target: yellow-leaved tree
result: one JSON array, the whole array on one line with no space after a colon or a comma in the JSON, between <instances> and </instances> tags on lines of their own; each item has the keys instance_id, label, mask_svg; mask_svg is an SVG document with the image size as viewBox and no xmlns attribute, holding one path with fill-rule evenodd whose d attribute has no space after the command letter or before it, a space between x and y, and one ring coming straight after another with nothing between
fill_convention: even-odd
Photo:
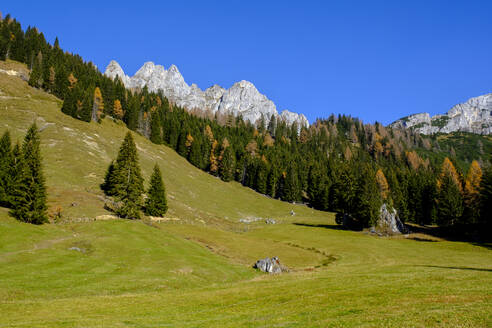
<instances>
[{"instance_id":1,"label":"yellow-leaved tree","mask_svg":"<svg viewBox=\"0 0 492 328\"><path fill-rule=\"evenodd\" d=\"M194 139L190 133L188 133L186 137L185 145L187 149L188 147L188 153L194 141Z\"/></svg>"},{"instance_id":2,"label":"yellow-leaved tree","mask_svg":"<svg viewBox=\"0 0 492 328\"><path fill-rule=\"evenodd\" d=\"M215 175L218 173L218 163L216 155L216 151L218 144L217 140L213 140L211 148L210 157L210 172Z\"/></svg>"},{"instance_id":3,"label":"yellow-leaved tree","mask_svg":"<svg viewBox=\"0 0 492 328\"><path fill-rule=\"evenodd\" d=\"M275 141L268 132L267 134L266 132L266 136L265 134L263 145L268 147L272 147L273 146Z\"/></svg>"},{"instance_id":4,"label":"yellow-leaved tree","mask_svg":"<svg viewBox=\"0 0 492 328\"><path fill-rule=\"evenodd\" d=\"M94 91L93 105L91 119L94 121L98 122L100 119L104 109L104 104L102 95L101 91L99 87L96 87Z\"/></svg>"},{"instance_id":5,"label":"yellow-leaved tree","mask_svg":"<svg viewBox=\"0 0 492 328\"><path fill-rule=\"evenodd\" d=\"M381 198L384 200L386 200L388 198L389 194L389 186L386 178L382 170L380 168L376 173L376 181L378 185Z\"/></svg>"},{"instance_id":6,"label":"yellow-leaved tree","mask_svg":"<svg viewBox=\"0 0 492 328\"><path fill-rule=\"evenodd\" d=\"M69 87L68 87L70 90L74 88L78 80L77 79L73 74L74 73L70 73L68 77Z\"/></svg>"},{"instance_id":7,"label":"yellow-leaved tree","mask_svg":"<svg viewBox=\"0 0 492 328\"><path fill-rule=\"evenodd\" d=\"M204 135L206 136L210 143L211 145L214 141L214 135L212 130L210 126L207 124L205 127L204 131Z\"/></svg>"},{"instance_id":8,"label":"yellow-leaved tree","mask_svg":"<svg viewBox=\"0 0 492 328\"><path fill-rule=\"evenodd\" d=\"M122 120L124 116L124 112L120 101L121 100L117 99L114 102L113 108L113 112L116 117L117 118L121 120Z\"/></svg>"},{"instance_id":9,"label":"yellow-leaved tree","mask_svg":"<svg viewBox=\"0 0 492 328\"><path fill-rule=\"evenodd\" d=\"M465 180L464 193L464 198L465 210L464 217L467 223L472 223L476 222L479 218L480 212L480 186L482 175L482 171L478 162L474 160L471 165L468 172Z\"/></svg>"},{"instance_id":10,"label":"yellow-leaved tree","mask_svg":"<svg viewBox=\"0 0 492 328\"><path fill-rule=\"evenodd\" d=\"M437 181L438 196L437 197L437 221L440 226L453 226L459 223L462 218L463 212L463 206L462 187L460 178L452 162L446 156L441 168L441 173Z\"/></svg>"},{"instance_id":11,"label":"yellow-leaved tree","mask_svg":"<svg viewBox=\"0 0 492 328\"><path fill-rule=\"evenodd\" d=\"M451 161L448 157L446 157L443 162L441 169L441 173L438 182L438 188L440 188L442 184L444 179L448 176L457 187L461 193L463 192L462 187L459 176L456 170L456 169Z\"/></svg>"}]
</instances>

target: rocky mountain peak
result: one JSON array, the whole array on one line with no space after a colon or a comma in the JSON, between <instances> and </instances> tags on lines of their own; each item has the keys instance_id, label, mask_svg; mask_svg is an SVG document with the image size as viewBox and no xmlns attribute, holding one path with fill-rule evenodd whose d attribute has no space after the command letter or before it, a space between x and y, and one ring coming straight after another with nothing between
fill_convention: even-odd
<instances>
[{"instance_id":1,"label":"rocky mountain peak","mask_svg":"<svg viewBox=\"0 0 492 328\"><path fill-rule=\"evenodd\" d=\"M190 109L198 109L227 114L240 115L246 120L255 123L262 118L268 123L272 115L290 124L297 122L299 126L309 126L309 122L304 115L284 110L279 116L274 103L258 91L254 84L245 80L234 83L231 88L225 89L216 84L203 91L195 84L188 85L175 65L171 65L167 71L162 65L156 65L152 62L147 62L131 77L127 76L116 61L112 60L106 68L105 75L113 79L117 76L121 79L125 86L129 88L142 88L146 85L150 92L161 90L166 97L180 106Z\"/></svg>"},{"instance_id":2,"label":"rocky mountain peak","mask_svg":"<svg viewBox=\"0 0 492 328\"><path fill-rule=\"evenodd\" d=\"M458 131L480 134L492 134L492 94L487 94L477 97L471 98L465 102L454 106L446 114L440 115L436 115L431 117L429 113L421 113L408 116L393 122L390 126L396 128L411 128L422 134L447 133Z\"/></svg>"},{"instance_id":3,"label":"rocky mountain peak","mask_svg":"<svg viewBox=\"0 0 492 328\"><path fill-rule=\"evenodd\" d=\"M114 60L111 60L105 71L105 75L113 79L118 76L122 81L125 86L126 86L130 83L129 78L129 77L125 75L123 70L119 64L119 63Z\"/></svg>"},{"instance_id":4,"label":"rocky mountain peak","mask_svg":"<svg viewBox=\"0 0 492 328\"><path fill-rule=\"evenodd\" d=\"M289 124L291 124L295 122L299 125L302 126L309 126L309 124L308 120L303 114L299 114L291 112L287 110L283 110L280 115L280 118Z\"/></svg>"},{"instance_id":5,"label":"rocky mountain peak","mask_svg":"<svg viewBox=\"0 0 492 328\"><path fill-rule=\"evenodd\" d=\"M169 72L171 72L176 73L181 75L177 67L177 65L176 67L173 63L169 68Z\"/></svg>"}]
</instances>

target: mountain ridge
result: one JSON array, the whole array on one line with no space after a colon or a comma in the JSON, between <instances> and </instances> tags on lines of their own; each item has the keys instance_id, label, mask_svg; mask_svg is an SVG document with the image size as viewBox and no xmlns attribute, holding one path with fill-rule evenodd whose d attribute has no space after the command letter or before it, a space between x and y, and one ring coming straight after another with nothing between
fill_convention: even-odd
<instances>
[{"instance_id":1,"label":"mountain ridge","mask_svg":"<svg viewBox=\"0 0 492 328\"><path fill-rule=\"evenodd\" d=\"M431 117L429 113L419 113L410 115L397 120L389 125L391 128L411 128L420 133L428 135L437 133L468 132L479 134L488 135L492 134L492 93L470 98L466 102L455 105L445 114L439 114Z\"/></svg>"},{"instance_id":2,"label":"mountain ridge","mask_svg":"<svg viewBox=\"0 0 492 328\"><path fill-rule=\"evenodd\" d=\"M127 88L142 88L147 86L150 91L162 90L163 94L171 101L189 110L198 109L215 113L240 115L246 120L256 124L262 117L267 125L273 116L290 124L297 123L299 127L309 127L309 122L304 115L285 110L278 112L275 103L259 92L252 82L244 80L234 83L228 90L216 84L202 91L195 83L188 85L175 65L171 65L167 71L162 65L155 65L152 61L147 62L131 77L125 74L118 62L111 60L103 74L113 79L118 76Z\"/></svg>"}]
</instances>

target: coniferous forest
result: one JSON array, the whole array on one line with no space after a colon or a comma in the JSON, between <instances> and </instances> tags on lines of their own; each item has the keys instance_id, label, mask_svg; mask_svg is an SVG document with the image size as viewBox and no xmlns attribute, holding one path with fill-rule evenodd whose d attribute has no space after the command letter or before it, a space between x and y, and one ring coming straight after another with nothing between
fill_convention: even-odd
<instances>
[{"instance_id":1,"label":"coniferous forest","mask_svg":"<svg viewBox=\"0 0 492 328\"><path fill-rule=\"evenodd\" d=\"M88 122L98 122L104 118L123 121L129 129L147 137L154 143L168 145L195 166L225 181L235 181L260 193L289 202L303 202L319 210L350 214L364 227L374 224L382 204L387 203L398 211L401 220L422 225L436 224L457 230L466 227L477 227L484 231L490 231L491 221L492 184L491 145L482 145L480 152L470 144L474 158L469 158L449 143L449 139L441 140L436 136L422 136L410 130L391 129L380 124L365 124L359 119L344 115L334 115L316 120L309 128L286 124L272 116L265 125L266 118L253 124L243 121L241 117L216 115L198 110L189 111L168 101L161 92L153 94L146 89L128 91L120 81L107 78L90 62L86 62L79 56L62 50L58 39L51 45L35 27L29 27L24 31L19 23L8 15L0 21L0 60L9 59L25 63L30 70L29 84L53 94L63 100L62 112L77 119ZM1 140L0 198L12 186L6 178L7 162L35 152L39 142L34 130L28 132L24 146L12 148L7 134ZM111 182L111 170L132 170L125 161L128 157L113 162L104 185L106 194L118 193L117 188L131 191L125 196L118 192L122 200L133 197L137 203L142 203L143 184L137 169L133 185L124 187L121 182ZM158 167L152 178L153 183L148 194L156 196L147 200L147 213L151 215L165 213L167 206L165 199L160 198L162 179ZM46 221L45 207L35 205L37 213L28 216L34 224ZM119 214L124 217L139 218L139 213L133 208L124 206ZM26 158L21 165L28 167L23 174L36 174L37 165ZM41 176L40 187L29 190L46 198ZM23 215L26 205L14 211L15 216ZM12 198L2 197L1 204L9 204ZM464 134L462 138L475 138ZM127 138L124 143L134 143Z\"/></svg>"}]
</instances>

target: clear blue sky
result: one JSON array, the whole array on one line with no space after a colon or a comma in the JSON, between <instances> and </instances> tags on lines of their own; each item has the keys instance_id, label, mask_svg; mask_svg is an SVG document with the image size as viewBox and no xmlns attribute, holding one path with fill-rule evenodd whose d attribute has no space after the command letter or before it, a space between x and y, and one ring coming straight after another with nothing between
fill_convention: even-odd
<instances>
[{"instance_id":1,"label":"clear blue sky","mask_svg":"<svg viewBox=\"0 0 492 328\"><path fill-rule=\"evenodd\" d=\"M84 59L92 61L103 71L111 59L117 59L127 74L132 75L147 60L166 66L176 64L188 84L195 83L203 90L216 82L227 89L236 81L244 79L252 82L277 105L278 110L287 109L305 114L310 121L334 112L360 117L366 122L380 121L386 124L409 114L419 112L442 113L457 103L465 101L470 97L492 92L492 1L306 1L133 1L3 1L0 8L3 14L10 13L24 25L37 26L51 43L57 35L64 49L82 55Z\"/></svg>"}]
</instances>

